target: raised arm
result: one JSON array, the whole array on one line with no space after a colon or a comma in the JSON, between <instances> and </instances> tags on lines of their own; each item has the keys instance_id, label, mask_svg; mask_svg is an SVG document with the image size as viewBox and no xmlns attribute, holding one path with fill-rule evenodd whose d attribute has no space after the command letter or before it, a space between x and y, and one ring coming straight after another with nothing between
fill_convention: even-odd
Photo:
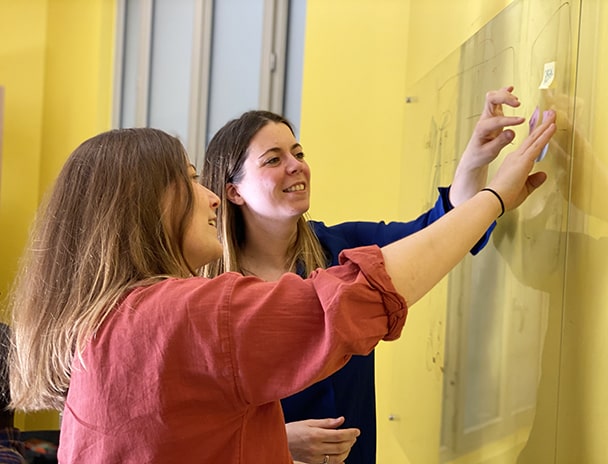
<instances>
[{"instance_id":1,"label":"raised arm","mask_svg":"<svg viewBox=\"0 0 608 464\"><path fill-rule=\"evenodd\" d=\"M457 206L470 198L485 187L487 180L488 166L498 155L501 150L514 139L515 133L509 129L505 130L505 127L521 124L525 119L521 117L513 117L505 116L503 112L503 104L515 108L521 104L518 99L512 92L514 87L510 86L495 91L491 91L486 94L485 105L471 137L463 153L456 170L450 191L450 201L453 205Z\"/></svg>"},{"instance_id":2,"label":"raised arm","mask_svg":"<svg viewBox=\"0 0 608 464\"><path fill-rule=\"evenodd\" d=\"M382 248L386 268L398 292L402 294L409 306L415 303L446 275L467 253L493 221L502 213L503 207L494 192L482 190L478 193L423 230ZM507 155L488 187L499 195L505 210L511 210L518 206L538 187L546 180L546 174L542 172L530 174L536 157L555 132L555 112L550 112L543 123L534 130L524 141L518 149Z\"/></svg>"}]
</instances>

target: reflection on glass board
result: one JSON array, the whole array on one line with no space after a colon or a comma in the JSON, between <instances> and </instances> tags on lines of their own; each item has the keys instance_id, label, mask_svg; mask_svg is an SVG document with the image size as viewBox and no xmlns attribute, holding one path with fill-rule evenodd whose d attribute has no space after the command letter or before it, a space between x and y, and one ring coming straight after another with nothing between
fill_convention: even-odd
<instances>
[{"instance_id":1,"label":"reflection on glass board","mask_svg":"<svg viewBox=\"0 0 608 464\"><path fill-rule=\"evenodd\" d=\"M542 366L542 355L548 329L560 333L561 316L552 320L558 324L550 324L550 316L561 315L565 257L566 204L559 192L558 180L569 176L568 167L550 154L539 167L548 172L550 181L521 210L508 214L501 219L493 237L493 245L480 256L466 261L450 278L450 294L447 311L448 340L444 384L444 396L449 404L444 405L441 461L450 462L478 454L491 445L504 462L513 462L525 447L535 416L538 386L542 368L557 373L557 366ZM459 104L460 113L457 145L465 143L472 129L476 107L473 103L480 89L492 89L513 83L523 104L516 112L529 116L539 107L539 117L547 107L547 94L555 92L572 95L573 55L572 41L577 37L573 33L571 4L560 2L522 2L514 3L465 44L461 53ZM549 395L557 411L557 375ZM552 462L554 450L549 440L544 456L545 462ZM523 125L516 129L520 141L524 138L529 129ZM551 287L535 285L534 280L550 279ZM531 280L522 271L534 269L536 276ZM569 140L560 140L565 148Z\"/></svg>"},{"instance_id":2,"label":"reflection on glass board","mask_svg":"<svg viewBox=\"0 0 608 464\"><path fill-rule=\"evenodd\" d=\"M550 179L521 208L500 218L489 246L477 257L469 257L449 276L447 288L432 292L428 299L433 315L428 318L428 349L423 353L429 377L437 378L443 385L439 438L436 462L453 464L482 463L492 464L505 463L604 462L584 459L584 438L574 443L567 437L595 433L606 429L585 427L574 377L564 375L563 366L575 366L576 357L589 354L575 349L564 350L565 318L569 302L581 297L582 279L572 272L572 262L585 270L589 250L597 251L596 263L608 261L606 190L608 186L608 162L591 145L607 142L591 128L598 117L593 111L605 111L606 103L596 103L602 79L591 63L601 62L602 42L597 40L602 2L581 0L587 8L581 27L581 1L525 0L515 1L408 91L416 100L406 109L413 123L407 130L420 137L406 138L406 153L422 153L426 158L414 170L411 163L402 171L405 183L415 175L428 177L427 207L436 196L436 187L449 183L460 156L479 116L486 91L513 84L522 105L508 113L531 117L538 107L538 120L549 107L558 111L558 132L535 168L547 172ZM397 398L404 385L394 385L396 409L404 419L393 429L411 463L418 462L423 454L412 439L417 433L418 417L410 417L410 398ZM516 128L516 146L530 131L527 123ZM599 301L607 301L605 285L593 289ZM584 76L585 83L575 95L577 76ZM604 238L589 245L591 234ZM575 427L567 424L572 417L580 417ZM589 275L592 283L603 272ZM597 307L597 317L608 312ZM395 370L404 368L396 359ZM426 409L432 412L434 405L428 404Z\"/></svg>"}]
</instances>

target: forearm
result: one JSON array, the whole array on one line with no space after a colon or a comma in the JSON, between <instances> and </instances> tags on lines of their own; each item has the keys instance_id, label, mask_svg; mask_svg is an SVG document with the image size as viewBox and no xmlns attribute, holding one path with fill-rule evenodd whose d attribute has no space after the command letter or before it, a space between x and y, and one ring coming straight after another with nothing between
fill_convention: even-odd
<instances>
[{"instance_id":1,"label":"forearm","mask_svg":"<svg viewBox=\"0 0 608 464\"><path fill-rule=\"evenodd\" d=\"M464 163L458 165L450 190L450 194L449 198L452 205L457 206L463 203L477 193L486 186L487 180L488 168L487 164L481 167L469 166Z\"/></svg>"},{"instance_id":2,"label":"forearm","mask_svg":"<svg viewBox=\"0 0 608 464\"><path fill-rule=\"evenodd\" d=\"M496 197L490 192L482 191L423 230L382 248L386 268L397 290L405 299L409 306L415 303L445 276L466 255L501 212L501 207Z\"/></svg>"}]
</instances>

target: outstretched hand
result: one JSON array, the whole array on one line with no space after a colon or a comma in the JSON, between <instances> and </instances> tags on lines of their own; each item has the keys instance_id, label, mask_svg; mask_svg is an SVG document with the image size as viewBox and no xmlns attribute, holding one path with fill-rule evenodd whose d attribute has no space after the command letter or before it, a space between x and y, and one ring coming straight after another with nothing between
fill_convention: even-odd
<instances>
[{"instance_id":1,"label":"outstretched hand","mask_svg":"<svg viewBox=\"0 0 608 464\"><path fill-rule=\"evenodd\" d=\"M455 206L470 198L486 185L487 179L488 166L498 155L502 149L514 139L515 135L514 131L505 127L518 125L524 122L525 117L505 116L503 112L503 104L515 108L521 105L518 99L513 93L513 85L494 91L490 91L486 94L485 105L471 137L457 167L450 191L450 202Z\"/></svg>"},{"instance_id":2,"label":"outstretched hand","mask_svg":"<svg viewBox=\"0 0 608 464\"><path fill-rule=\"evenodd\" d=\"M511 210L516 208L537 188L546 180L546 173L538 172L531 174L535 160L556 131L555 119L556 115L554 111L547 111L543 121L522 143L518 149L507 155L488 186L500 194L506 210Z\"/></svg>"},{"instance_id":3,"label":"outstretched hand","mask_svg":"<svg viewBox=\"0 0 608 464\"><path fill-rule=\"evenodd\" d=\"M313 419L287 423L286 428L290 451L295 462L308 463L322 463L327 455L331 464L342 464L349 454L351 449L360 433L359 429L354 428L344 429L338 429L344 422L344 417L313 420Z\"/></svg>"},{"instance_id":4,"label":"outstretched hand","mask_svg":"<svg viewBox=\"0 0 608 464\"><path fill-rule=\"evenodd\" d=\"M471 198L420 231L403 238L381 248L384 260L385 268L390 277L397 292L401 294L409 306L413 305L429 291L451 270L463 259L482 234L503 211L515 209L537 188L545 181L547 176L544 172L531 173L535 164L535 160L556 131L555 111L546 111L543 123L538 125L516 150L508 154L487 187L493 192L479 192Z\"/></svg>"}]
</instances>

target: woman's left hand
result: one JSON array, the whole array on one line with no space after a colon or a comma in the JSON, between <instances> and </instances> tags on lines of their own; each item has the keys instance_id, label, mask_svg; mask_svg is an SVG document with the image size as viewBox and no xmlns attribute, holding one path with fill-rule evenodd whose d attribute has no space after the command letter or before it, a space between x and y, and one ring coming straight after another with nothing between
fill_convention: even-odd
<instances>
[{"instance_id":1,"label":"woman's left hand","mask_svg":"<svg viewBox=\"0 0 608 464\"><path fill-rule=\"evenodd\" d=\"M354 428L338 429L344 422L344 417L315 420L306 420L287 423L286 428L290 451L295 462L302 462L316 464L342 464L349 454L351 449L360 433L359 429Z\"/></svg>"}]
</instances>

